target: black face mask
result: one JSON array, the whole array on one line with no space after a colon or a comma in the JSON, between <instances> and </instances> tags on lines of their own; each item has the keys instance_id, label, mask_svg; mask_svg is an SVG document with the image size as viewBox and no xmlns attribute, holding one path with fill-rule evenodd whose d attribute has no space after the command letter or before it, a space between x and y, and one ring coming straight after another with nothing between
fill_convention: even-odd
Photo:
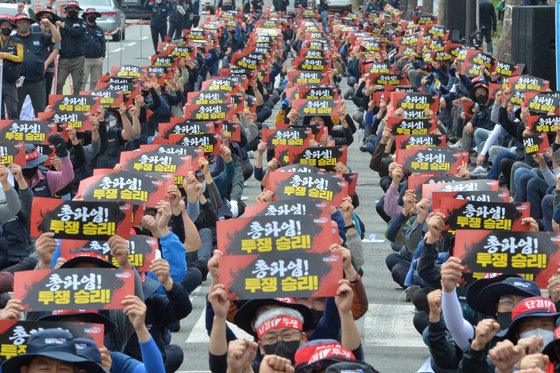
<instances>
[{"instance_id":1,"label":"black face mask","mask_svg":"<svg viewBox=\"0 0 560 373\"><path fill-rule=\"evenodd\" d=\"M5 28L1 28L1 32L3 34L1 35L8 36L11 34L12 30L10 28L6 27Z\"/></svg>"},{"instance_id":2,"label":"black face mask","mask_svg":"<svg viewBox=\"0 0 560 373\"><path fill-rule=\"evenodd\" d=\"M70 11L68 11L68 18L77 18L78 16L78 11L72 10Z\"/></svg>"},{"instance_id":3,"label":"black face mask","mask_svg":"<svg viewBox=\"0 0 560 373\"><path fill-rule=\"evenodd\" d=\"M288 342L280 340L275 343L268 345L264 345L263 348L266 355L277 355L281 357L289 359L293 364L295 361L295 354L299 346L300 342L299 340L295 341L288 341Z\"/></svg>"},{"instance_id":4,"label":"black face mask","mask_svg":"<svg viewBox=\"0 0 560 373\"><path fill-rule=\"evenodd\" d=\"M95 23L96 19L96 17L89 17L87 18L88 22L93 23L91 24Z\"/></svg>"},{"instance_id":5,"label":"black face mask","mask_svg":"<svg viewBox=\"0 0 560 373\"><path fill-rule=\"evenodd\" d=\"M499 312L497 315L497 320L500 326L500 329L503 330L508 329L512 322L512 312Z\"/></svg>"},{"instance_id":6,"label":"black face mask","mask_svg":"<svg viewBox=\"0 0 560 373\"><path fill-rule=\"evenodd\" d=\"M487 94L484 94L477 96L476 99L477 102L482 105L486 104L486 103L488 100L488 96Z\"/></svg>"}]
</instances>

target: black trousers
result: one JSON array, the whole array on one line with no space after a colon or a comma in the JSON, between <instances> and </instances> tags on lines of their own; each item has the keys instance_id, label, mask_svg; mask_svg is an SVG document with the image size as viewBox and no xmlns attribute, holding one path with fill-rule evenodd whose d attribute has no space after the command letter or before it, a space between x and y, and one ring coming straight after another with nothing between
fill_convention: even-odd
<instances>
[{"instance_id":1,"label":"black trousers","mask_svg":"<svg viewBox=\"0 0 560 373\"><path fill-rule=\"evenodd\" d=\"M150 27L152 38L152 40L155 52L157 52L157 49L158 41L165 41L165 37L167 36L167 23L165 26L159 27Z\"/></svg>"}]
</instances>

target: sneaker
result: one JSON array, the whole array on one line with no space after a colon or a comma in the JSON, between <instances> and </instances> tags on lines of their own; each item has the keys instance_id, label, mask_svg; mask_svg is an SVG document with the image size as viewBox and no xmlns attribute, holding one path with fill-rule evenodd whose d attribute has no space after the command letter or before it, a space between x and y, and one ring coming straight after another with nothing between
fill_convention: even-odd
<instances>
[{"instance_id":1,"label":"sneaker","mask_svg":"<svg viewBox=\"0 0 560 373\"><path fill-rule=\"evenodd\" d=\"M487 170L484 166L480 165L481 166L477 166L471 173L473 175L487 174Z\"/></svg>"}]
</instances>

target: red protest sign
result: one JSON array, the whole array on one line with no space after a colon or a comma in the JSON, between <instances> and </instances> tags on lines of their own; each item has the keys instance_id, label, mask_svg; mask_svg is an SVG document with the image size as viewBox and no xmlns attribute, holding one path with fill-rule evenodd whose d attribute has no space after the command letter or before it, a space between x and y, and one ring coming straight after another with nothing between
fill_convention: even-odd
<instances>
[{"instance_id":1,"label":"red protest sign","mask_svg":"<svg viewBox=\"0 0 560 373\"><path fill-rule=\"evenodd\" d=\"M42 311L90 309L94 310L119 309L126 308L122 303L126 296L134 294L134 271L130 270L95 268L71 268L67 269L21 271L14 274L14 298L20 300L25 310L29 312Z\"/></svg>"},{"instance_id":2,"label":"red protest sign","mask_svg":"<svg viewBox=\"0 0 560 373\"><path fill-rule=\"evenodd\" d=\"M547 133L539 133L541 134L531 135L523 137L523 144L526 155L543 154L550 146Z\"/></svg>"},{"instance_id":3,"label":"red protest sign","mask_svg":"<svg viewBox=\"0 0 560 373\"><path fill-rule=\"evenodd\" d=\"M474 230L481 229L491 230L526 231L530 230L528 224L522 224L522 219L530 217L529 212L529 203L523 203L483 202L479 202L448 198L442 198L441 201L440 211L446 216L442 232L443 238L449 238L455 235L455 231L459 229L470 229Z\"/></svg>"},{"instance_id":4,"label":"red protest sign","mask_svg":"<svg viewBox=\"0 0 560 373\"><path fill-rule=\"evenodd\" d=\"M14 163L19 165L23 167L26 163L25 147L25 143L22 141L17 142L13 141L5 141L0 141L0 159L2 164L8 165Z\"/></svg>"},{"instance_id":5,"label":"red protest sign","mask_svg":"<svg viewBox=\"0 0 560 373\"><path fill-rule=\"evenodd\" d=\"M478 202L509 202L510 195L508 190L502 192L487 190L489 191L451 191L447 192L437 191L433 191L431 195L432 201L432 209L436 210L440 209L441 205L441 198L450 198L459 199Z\"/></svg>"},{"instance_id":6,"label":"red protest sign","mask_svg":"<svg viewBox=\"0 0 560 373\"><path fill-rule=\"evenodd\" d=\"M271 190L275 195L281 199L288 197L296 198L294 197L314 198L328 202L336 206L342 205L342 199L348 195L348 185L340 176L333 174L303 174L288 172L283 172L275 171L269 175L267 182L267 189Z\"/></svg>"},{"instance_id":7,"label":"red protest sign","mask_svg":"<svg viewBox=\"0 0 560 373\"><path fill-rule=\"evenodd\" d=\"M540 288L546 288L551 277L557 273L557 269L560 262L560 234L553 232L526 232L487 230L457 230L455 238L455 245L453 251L453 256L460 258L465 268L464 272L471 275L464 277L474 280L481 278L488 273L498 273L519 274L528 279L536 282Z\"/></svg>"},{"instance_id":8,"label":"red protest sign","mask_svg":"<svg viewBox=\"0 0 560 373\"><path fill-rule=\"evenodd\" d=\"M127 239L130 235L130 230L132 226L132 202L100 202L68 201L51 198L35 197L31 214L31 237L39 237L42 233L49 232L55 233L55 238L96 239L107 239L111 236L118 235Z\"/></svg>"},{"instance_id":9,"label":"red protest sign","mask_svg":"<svg viewBox=\"0 0 560 373\"><path fill-rule=\"evenodd\" d=\"M241 255L270 252L287 253L291 251L299 251L325 253L331 245L338 242L338 229L330 225L330 219L301 215L291 215L289 216L266 216L244 217L217 222L217 240L219 250L228 255Z\"/></svg>"},{"instance_id":10,"label":"red protest sign","mask_svg":"<svg viewBox=\"0 0 560 373\"><path fill-rule=\"evenodd\" d=\"M428 199L432 199L432 193L437 192L467 192L490 191L497 192L499 188L499 184L497 180L491 180L487 179L479 180L465 180L459 177L459 180L451 180L440 183L428 183L421 185L422 197Z\"/></svg>"},{"instance_id":11,"label":"red protest sign","mask_svg":"<svg viewBox=\"0 0 560 373\"><path fill-rule=\"evenodd\" d=\"M98 173L94 176L84 179L80 183L78 193L85 201L120 201L124 202L129 201L137 205L144 205L154 207L160 201L166 199L168 189L173 183L175 179L160 175L153 174L154 176L136 171L110 171L106 173Z\"/></svg>"},{"instance_id":12,"label":"red protest sign","mask_svg":"<svg viewBox=\"0 0 560 373\"><path fill-rule=\"evenodd\" d=\"M422 119L408 119L400 117L389 117L387 128L391 129L392 133L395 135L426 135L430 134L437 129L437 124L434 120Z\"/></svg>"},{"instance_id":13,"label":"red protest sign","mask_svg":"<svg viewBox=\"0 0 560 373\"><path fill-rule=\"evenodd\" d=\"M220 283L224 284L228 290L230 299L256 299L280 297L316 297L335 296L338 287L338 283L342 277L342 256L338 253L316 253L296 251L280 253L276 252L250 255L228 255L220 258Z\"/></svg>"},{"instance_id":14,"label":"red protest sign","mask_svg":"<svg viewBox=\"0 0 560 373\"><path fill-rule=\"evenodd\" d=\"M286 216L309 216L317 218L330 218L330 215L328 211L328 204L324 201L293 199L283 199L265 203L261 203L250 205L245 208L244 217L267 216L279 217Z\"/></svg>"},{"instance_id":15,"label":"red protest sign","mask_svg":"<svg viewBox=\"0 0 560 373\"><path fill-rule=\"evenodd\" d=\"M221 142L221 138L219 134L213 133L205 133L207 134L187 135L177 135L173 134L169 135L169 143L179 145L193 147L198 147L204 150L204 154L207 156L212 155L216 155L220 154Z\"/></svg>"},{"instance_id":16,"label":"red protest sign","mask_svg":"<svg viewBox=\"0 0 560 373\"><path fill-rule=\"evenodd\" d=\"M407 149L411 147L422 146L435 147L439 146L444 147L446 146L446 135L429 135L399 135L395 137L396 141L396 145L397 149Z\"/></svg>"},{"instance_id":17,"label":"red protest sign","mask_svg":"<svg viewBox=\"0 0 560 373\"><path fill-rule=\"evenodd\" d=\"M159 246L157 239L149 236L139 235L131 235L128 241L129 253L128 257L130 262L136 269L139 273L149 271L151 263L156 257L156 252ZM74 240L60 239L61 255L62 258L68 259L73 255L86 252L92 252L102 256L110 263L117 267L119 266L116 258L112 256L108 241L93 240L89 241L85 240Z\"/></svg>"},{"instance_id":18,"label":"red protest sign","mask_svg":"<svg viewBox=\"0 0 560 373\"><path fill-rule=\"evenodd\" d=\"M442 147L412 147L408 149L397 149L396 154L396 161L405 169L412 173L413 172L425 173L430 172L438 174L457 174L459 166L468 164L468 152L462 152L452 148Z\"/></svg>"}]
</instances>

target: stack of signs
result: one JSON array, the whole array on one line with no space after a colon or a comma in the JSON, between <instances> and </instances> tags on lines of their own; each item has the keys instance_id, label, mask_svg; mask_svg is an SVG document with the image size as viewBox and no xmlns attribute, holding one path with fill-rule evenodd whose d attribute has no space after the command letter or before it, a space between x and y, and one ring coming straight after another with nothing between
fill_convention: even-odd
<instances>
[{"instance_id":1,"label":"stack of signs","mask_svg":"<svg viewBox=\"0 0 560 373\"><path fill-rule=\"evenodd\" d=\"M342 277L342 256L338 253L331 253L329 247L338 241L338 230L332 227L327 216L326 205L307 199L283 199L283 200L260 205L252 206L249 217L220 221L217 225L218 248L225 254L220 259L220 282L226 286L232 299L244 299L288 297L334 296L338 287L338 282Z\"/></svg>"},{"instance_id":2,"label":"stack of signs","mask_svg":"<svg viewBox=\"0 0 560 373\"><path fill-rule=\"evenodd\" d=\"M53 270L40 270L16 272L14 280L14 297L22 301L24 308L28 311L75 310L82 309L121 309L125 307L120 303L126 295L134 294L134 271L106 268L89 268L85 269L65 268ZM54 237L69 240L98 240L105 241L115 234L129 239L132 225L132 202L102 202L68 201L51 198L35 197L31 214L31 237L37 237L46 232L54 232ZM65 246L63 250L67 250L71 245Z\"/></svg>"}]
</instances>

